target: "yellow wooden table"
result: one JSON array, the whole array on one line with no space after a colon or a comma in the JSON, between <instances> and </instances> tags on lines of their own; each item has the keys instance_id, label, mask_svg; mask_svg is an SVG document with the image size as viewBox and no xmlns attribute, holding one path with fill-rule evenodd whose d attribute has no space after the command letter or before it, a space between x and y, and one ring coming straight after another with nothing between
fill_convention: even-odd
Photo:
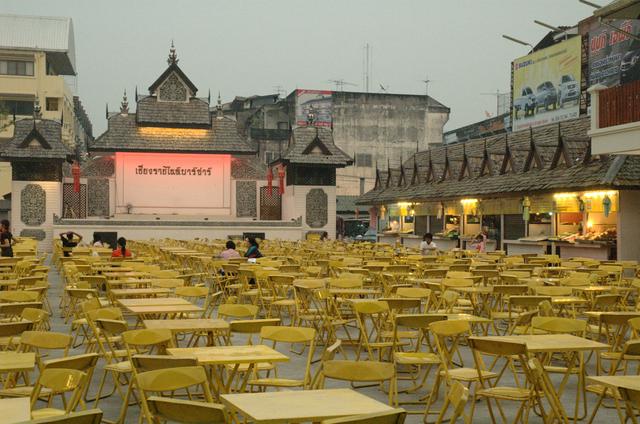
<instances>
[{"instance_id":1,"label":"yellow wooden table","mask_svg":"<svg viewBox=\"0 0 640 424\"><path fill-rule=\"evenodd\" d=\"M194 305L187 300L183 298L175 297L158 297L156 298L147 298L125 299L119 299L118 303L125 308L141 306L157 306L180 305Z\"/></svg>"},{"instance_id":2,"label":"yellow wooden table","mask_svg":"<svg viewBox=\"0 0 640 424\"><path fill-rule=\"evenodd\" d=\"M31 414L30 401L29 397L20 397L18 398L14 398L0 399L0 422L4 424L12 424L26 422L31 420Z\"/></svg>"},{"instance_id":3,"label":"yellow wooden table","mask_svg":"<svg viewBox=\"0 0 640 424\"><path fill-rule=\"evenodd\" d=\"M111 289L124 286L132 286L140 288L143 287L147 287L151 284L153 280L149 279L131 279L115 279L107 280L107 284Z\"/></svg>"},{"instance_id":4,"label":"yellow wooden table","mask_svg":"<svg viewBox=\"0 0 640 424\"><path fill-rule=\"evenodd\" d=\"M133 288L131 289L114 289L110 291L111 296L118 298L146 297L160 295L164 295L172 293L171 289L165 288Z\"/></svg>"},{"instance_id":5,"label":"yellow wooden table","mask_svg":"<svg viewBox=\"0 0 640 424\"><path fill-rule=\"evenodd\" d=\"M567 358L566 371L560 384L557 388L558 397L561 396L566 386L568 379L572 374L572 370L575 370L575 363L577 362L578 369L577 374L578 378L577 391L576 393L580 393L585 384L585 368L584 353L592 351L605 350L609 349L609 345L588 339L568 334L545 334L543 335L525 335L503 336L486 336L481 338L484 340L492 340L525 343L529 352L535 354L549 355L553 353L567 353ZM575 408L573 417L574 422L585 417L578 417L579 402L575 402ZM584 398L584 412L586 417L586 400Z\"/></svg>"},{"instance_id":6,"label":"yellow wooden table","mask_svg":"<svg viewBox=\"0 0 640 424\"><path fill-rule=\"evenodd\" d=\"M158 318L163 319L176 317L182 314L199 313L204 313L204 308L189 303L188 304L174 305L155 305L133 306L127 306L126 310L132 314L138 316L138 320L139 322L146 319L151 319Z\"/></svg>"},{"instance_id":7,"label":"yellow wooden table","mask_svg":"<svg viewBox=\"0 0 640 424\"><path fill-rule=\"evenodd\" d=\"M326 389L321 390L287 391L221 395L221 400L234 415L239 413L246 419L257 424L267 424L313 422L317 422L327 419L355 415L386 412L392 410L390 406L350 389Z\"/></svg>"},{"instance_id":8,"label":"yellow wooden table","mask_svg":"<svg viewBox=\"0 0 640 424\"><path fill-rule=\"evenodd\" d=\"M603 390L599 397L593 412L590 418L589 423L593 422L599 406L603 401L605 396L617 396L617 391L619 388L635 390L640 390L640 375L608 375L606 376L587 376L587 382L591 385L597 385L609 390ZM620 407L619 402L615 402L615 406L620 416L624 416L625 412Z\"/></svg>"},{"instance_id":9,"label":"yellow wooden table","mask_svg":"<svg viewBox=\"0 0 640 424\"><path fill-rule=\"evenodd\" d=\"M229 323L221 319L209 319L203 318L199 319L181 319L159 320L144 320L143 323L146 329L169 329L173 334L186 333L206 332L208 341L207 345L212 347L215 343L215 338L216 334L224 333L228 333L229 329Z\"/></svg>"},{"instance_id":10,"label":"yellow wooden table","mask_svg":"<svg viewBox=\"0 0 640 424\"><path fill-rule=\"evenodd\" d=\"M179 357L195 357L199 363L210 367L212 378L213 388L216 394L229 393L231 385L236 376L241 365L245 364L249 367L245 370L239 391L243 392L256 364L261 363L286 362L290 359L285 355L265 345L242 345L240 346L217 346L182 348L171 348L167 349L168 354ZM226 382L224 378L224 366L233 364L233 369L228 374Z\"/></svg>"},{"instance_id":11,"label":"yellow wooden table","mask_svg":"<svg viewBox=\"0 0 640 424\"><path fill-rule=\"evenodd\" d=\"M0 375L4 375L3 382L3 388L10 388L15 385L16 377L16 373L25 373L33 371L35 369L36 361L36 356L35 352L21 352L5 351L0 353Z\"/></svg>"}]
</instances>

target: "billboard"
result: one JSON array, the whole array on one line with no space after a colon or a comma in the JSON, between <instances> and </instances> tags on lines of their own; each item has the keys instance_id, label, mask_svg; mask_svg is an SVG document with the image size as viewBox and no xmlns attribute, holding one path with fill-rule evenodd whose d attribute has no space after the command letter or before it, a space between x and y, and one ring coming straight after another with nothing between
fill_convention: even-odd
<instances>
[{"instance_id":1,"label":"billboard","mask_svg":"<svg viewBox=\"0 0 640 424\"><path fill-rule=\"evenodd\" d=\"M314 90L296 89L296 102L295 109L296 125L306 125L309 112L312 108L315 115L315 125L320 126L325 126L330 127L332 120L332 91L324 90Z\"/></svg>"},{"instance_id":2,"label":"billboard","mask_svg":"<svg viewBox=\"0 0 640 424\"><path fill-rule=\"evenodd\" d=\"M606 26L601 25L589 32L589 85L602 84L608 87L615 86L640 79L640 42L626 34ZM610 24L628 33L635 34L640 34L640 20L614 20Z\"/></svg>"},{"instance_id":3,"label":"billboard","mask_svg":"<svg viewBox=\"0 0 640 424\"><path fill-rule=\"evenodd\" d=\"M578 36L517 59L512 63L513 75L512 110L512 127L514 131L579 117L581 65L581 40Z\"/></svg>"}]
</instances>

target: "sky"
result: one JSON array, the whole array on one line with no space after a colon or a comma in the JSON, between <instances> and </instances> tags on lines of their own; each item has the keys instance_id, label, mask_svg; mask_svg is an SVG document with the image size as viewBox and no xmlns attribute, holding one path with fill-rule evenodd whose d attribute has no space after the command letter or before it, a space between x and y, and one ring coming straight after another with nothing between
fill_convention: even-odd
<instances>
[{"instance_id":1,"label":"sky","mask_svg":"<svg viewBox=\"0 0 640 424\"><path fill-rule=\"evenodd\" d=\"M180 66L198 88L198 96L206 97L210 88L213 102L219 91L224 103L238 96L275 93L278 85L288 93L297 88L336 89L330 80L341 79L358 86L345 86L346 91L363 91L363 47L367 42L371 47L370 91L379 92L381 84L394 93L425 94L425 85L421 80L430 79L428 94L452 109L445 131L485 119L485 111L496 114L496 97L481 93L509 90L510 61L528 53L528 47L505 40L500 34L507 34L535 45L549 30L533 23L535 19L557 26L574 24L593 13L593 9L575 0L327 0L321 2L302 0L134 0L1 0L0 13L72 17L74 25L77 67L76 89L90 116L96 137L106 129L105 102L111 111L117 111L125 88L131 101L136 85L140 94L147 94L147 88L164 71L171 40L175 43ZM605 0L594 0L605 5Z\"/></svg>"}]
</instances>

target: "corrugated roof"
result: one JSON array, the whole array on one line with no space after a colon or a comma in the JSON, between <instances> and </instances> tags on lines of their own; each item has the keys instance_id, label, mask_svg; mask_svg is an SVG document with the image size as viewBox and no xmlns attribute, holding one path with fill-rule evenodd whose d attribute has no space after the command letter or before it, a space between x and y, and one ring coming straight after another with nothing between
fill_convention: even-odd
<instances>
[{"instance_id":1,"label":"corrugated roof","mask_svg":"<svg viewBox=\"0 0 640 424\"><path fill-rule=\"evenodd\" d=\"M75 74L75 46L72 19L67 17L52 17L0 14L0 49L38 50L47 52L61 74Z\"/></svg>"}]
</instances>

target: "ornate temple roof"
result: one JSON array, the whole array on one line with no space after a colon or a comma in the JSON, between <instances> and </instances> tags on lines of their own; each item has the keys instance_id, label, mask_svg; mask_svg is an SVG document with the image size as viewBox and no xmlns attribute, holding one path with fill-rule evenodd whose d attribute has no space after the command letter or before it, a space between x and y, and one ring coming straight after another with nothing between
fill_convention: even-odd
<instances>
[{"instance_id":1,"label":"ornate temple roof","mask_svg":"<svg viewBox=\"0 0 640 424\"><path fill-rule=\"evenodd\" d=\"M256 148L239 130L235 120L222 116L220 98L215 113L210 113L210 100L195 97L197 89L180 68L175 50L172 42L167 68L149 88L149 95L143 96L136 95L136 112L131 114L125 92L119 113L107 113L108 129L94 141L89 143L89 150L100 152L151 152L214 153L243 154L256 153Z\"/></svg>"},{"instance_id":2,"label":"ornate temple roof","mask_svg":"<svg viewBox=\"0 0 640 424\"><path fill-rule=\"evenodd\" d=\"M377 171L375 188L358 198L358 204L382 204L403 201L423 201L470 197L517 195L526 193L607 188L640 188L640 156L590 156L590 138L586 135L590 125L589 116L568 121L527 130L437 147L417 153L398 167Z\"/></svg>"},{"instance_id":3,"label":"ornate temple roof","mask_svg":"<svg viewBox=\"0 0 640 424\"><path fill-rule=\"evenodd\" d=\"M309 125L295 128L292 132L287 149L275 163L279 162L306 165L317 165L335 167L343 167L353 164L353 159L335 145L331 129Z\"/></svg>"},{"instance_id":4,"label":"ornate temple roof","mask_svg":"<svg viewBox=\"0 0 640 424\"><path fill-rule=\"evenodd\" d=\"M14 136L0 148L0 157L3 159L22 159L26 160L33 159L65 160L75 155L62 141L61 134L61 124L57 121L42 119L36 119L30 118L16 121L15 125Z\"/></svg>"}]
</instances>

